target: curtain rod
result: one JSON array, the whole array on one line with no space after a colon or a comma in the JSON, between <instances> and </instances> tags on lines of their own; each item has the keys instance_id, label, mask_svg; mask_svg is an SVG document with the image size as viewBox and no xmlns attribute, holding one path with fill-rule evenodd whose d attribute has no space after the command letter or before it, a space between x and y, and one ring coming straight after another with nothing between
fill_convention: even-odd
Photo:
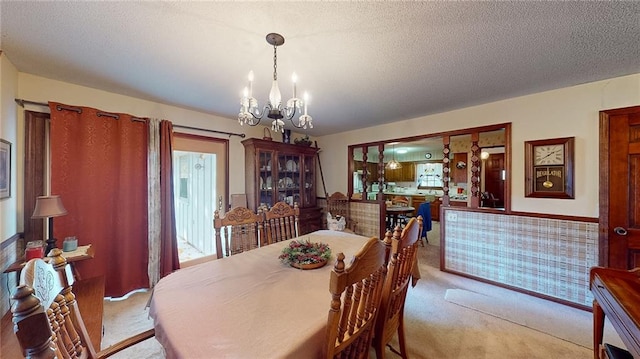
<instances>
[{"instance_id":1,"label":"curtain rod","mask_svg":"<svg viewBox=\"0 0 640 359\"><path fill-rule=\"evenodd\" d=\"M247 136L243 133L235 133L222 131L207 129L194 127L179 125L173 125L174 128L181 128L186 129L203 131L210 132L214 133L225 134L229 136L238 136L242 138L244 138Z\"/></svg>"},{"instance_id":2,"label":"curtain rod","mask_svg":"<svg viewBox=\"0 0 640 359\"><path fill-rule=\"evenodd\" d=\"M24 108L24 106L25 104L36 105L42 106L49 107L49 104L47 103L38 102L27 100L21 99L17 99L16 97L15 101L18 105Z\"/></svg>"},{"instance_id":3,"label":"curtain rod","mask_svg":"<svg viewBox=\"0 0 640 359\"><path fill-rule=\"evenodd\" d=\"M16 103L18 103L22 108L26 104L36 105L40 106L49 107L49 103L37 102L28 100L20 99L15 99ZM82 109L77 107L73 107L61 105L57 105L56 108L59 111L64 110L73 111L78 113L82 113ZM97 117L110 117L119 120L120 116L116 114L104 112L97 112ZM146 119L133 116L131 116L131 121L140 122L146 122Z\"/></svg>"},{"instance_id":4,"label":"curtain rod","mask_svg":"<svg viewBox=\"0 0 640 359\"><path fill-rule=\"evenodd\" d=\"M236 133L214 130L194 127L178 125L173 125L174 128L181 128L186 129L203 131L222 134L225 134L229 136L238 136L245 139L246 135L243 133ZM39 102L15 98L15 102L19 105L24 108L25 104L35 105L48 107L50 105L47 103ZM112 117L118 119L117 115L100 112L97 116L107 116ZM133 117L132 116L132 120L137 120L139 121L144 119Z\"/></svg>"}]
</instances>

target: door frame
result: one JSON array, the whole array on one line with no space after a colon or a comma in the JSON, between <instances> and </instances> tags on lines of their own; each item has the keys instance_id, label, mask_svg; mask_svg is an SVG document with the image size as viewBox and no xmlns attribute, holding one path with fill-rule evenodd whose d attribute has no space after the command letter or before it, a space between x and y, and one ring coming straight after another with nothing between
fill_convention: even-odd
<instances>
[{"instance_id":1,"label":"door frame","mask_svg":"<svg viewBox=\"0 0 640 359\"><path fill-rule=\"evenodd\" d=\"M221 193L218 193L218 197L214 199L212 216L210 225L213 230L213 221L215 217L215 213L222 207L222 213L226 213L230 202L229 197L229 160L230 162L229 140L215 137L205 136L188 133L174 131L174 144L172 147L172 158L176 150L182 151L203 152L207 152L208 148L203 148L202 146L207 147L209 143L218 146L222 146L224 153L220 156L218 170L224 171L224 182L222 188L218 187ZM217 258L218 252L201 257L180 262L180 267L185 267L193 265ZM177 139L185 140L193 146L190 148L183 148L177 149L175 143ZM217 251L218 249L215 244L215 236L211 238L213 247ZM174 172L177 167L174 163ZM221 198L221 201L217 198Z\"/></svg>"},{"instance_id":2,"label":"door frame","mask_svg":"<svg viewBox=\"0 0 640 359\"><path fill-rule=\"evenodd\" d=\"M601 266L609 267L610 263L609 252L609 218L610 200L609 196L610 184L609 179L610 165L610 161L609 157L610 153L610 116L622 115L640 110L640 106L631 106L627 107L599 111L599 208L598 265Z\"/></svg>"}]
</instances>

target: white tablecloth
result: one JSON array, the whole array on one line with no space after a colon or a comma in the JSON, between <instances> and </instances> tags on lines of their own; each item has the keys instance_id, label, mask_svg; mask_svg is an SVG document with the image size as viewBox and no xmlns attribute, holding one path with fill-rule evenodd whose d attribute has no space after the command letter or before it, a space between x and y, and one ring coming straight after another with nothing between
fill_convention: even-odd
<instances>
[{"instance_id":1,"label":"white tablecloth","mask_svg":"<svg viewBox=\"0 0 640 359\"><path fill-rule=\"evenodd\" d=\"M325 338L325 329L331 298L329 291L330 272L335 262L336 255L341 251L346 255L346 264L369 238L342 232L323 230L299 237L299 239L328 243L332 251L332 257L326 266L313 270L299 270L283 264L277 257L288 241L277 243L225 258L182 269L160 280L154 290L150 312L155 322L156 338L164 347L168 358L200 359L223 358L316 358L321 356Z\"/></svg>"}]
</instances>

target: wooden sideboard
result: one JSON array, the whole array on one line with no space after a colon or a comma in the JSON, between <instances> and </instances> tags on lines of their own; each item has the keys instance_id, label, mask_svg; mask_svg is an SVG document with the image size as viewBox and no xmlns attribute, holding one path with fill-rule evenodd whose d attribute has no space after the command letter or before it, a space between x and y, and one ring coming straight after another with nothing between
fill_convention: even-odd
<instances>
[{"instance_id":1,"label":"wooden sideboard","mask_svg":"<svg viewBox=\"0 0 640 359\"><path fill-rule=\"evenodd\" d=\"M606 315L625 345L629 353L636 359L640 358L640 268L628 271L624 270L599 267L593 267L590 271L590 289L594 296L593 309L593 324L594 358L598 359L605 358L602 348L604 320Z\"/></svg>"}]
</instances>

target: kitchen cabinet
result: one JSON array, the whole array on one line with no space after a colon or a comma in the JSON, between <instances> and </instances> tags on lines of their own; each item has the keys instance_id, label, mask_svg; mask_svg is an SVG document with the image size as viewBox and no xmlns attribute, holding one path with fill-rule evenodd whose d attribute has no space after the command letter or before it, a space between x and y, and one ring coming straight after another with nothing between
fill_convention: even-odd
<instances>
[{"instance_id":1,"label":"kitchen cabinet","mask_svg":"<svg viewBox=\"0 0 640 359\"><path fill-rule=\"evenodd\" d=\"M451 200L450 201L450 206L455 207L467 207L467 201Z\"/></svg>"},{"instance_id":2,"label":"kitchen cabinet","mask_svg":"<svg viewBox=\"0 0 640 359\"><path fill-rule=\"evenodd\" d=\"M416 174L416 165L412 162L401 162L401 168L393 170L385 168L385 182L414 182Z\"/></svg>"},{"instance_id":3,"label":"kitchen cabinet","mask_svg":"<svg viewBox=\"0 0 640 359\"><path fill-rule=\"evenodd\" d=\"M248 207L255 212L261 206L271 207L277 202L283 201L292 206L297 203L300 209L300 235L322 228L321 209L317 206L316 195L316 161L318 148L252 138L242 141L245 149L245 190L247 197Z\"/></svg>"},{"instance_id":4,"label":"kitchen cabinet","mask_svg":"<svg viewBox=\"0 0 640 359\"><path fill-rule=\"evenodd\" d=\"M368 162L367 165L367 170L369 174L368 177L371 183L372 182L379 182L378 167L378 163L372 162Z\"/></svg>"},{"instance_id":5,"label":"kitchen cabinet","mask_svg":"<svg viewBox=\"0 0 640 359\"><path fill-rule=\"evenodd\" d=\"M378 164L373 162L368 162L364 166L362 161L354 161L356 171L360 170L363 171L366 167L367 173L367 178L369 183L378 182Z\"/></svg>"},{"instance_id":6,"label":"kitchen cabinet","mask_svg":"<svg viewBox=\"0 0 640 359\"><path fill-rule=\"evenodd\" d=\"M415 182L416 171L416 167L414 163L412 162L406 162L402 164L402 177L401 181L404 182Z\"/></svg>"}]
</instances>

